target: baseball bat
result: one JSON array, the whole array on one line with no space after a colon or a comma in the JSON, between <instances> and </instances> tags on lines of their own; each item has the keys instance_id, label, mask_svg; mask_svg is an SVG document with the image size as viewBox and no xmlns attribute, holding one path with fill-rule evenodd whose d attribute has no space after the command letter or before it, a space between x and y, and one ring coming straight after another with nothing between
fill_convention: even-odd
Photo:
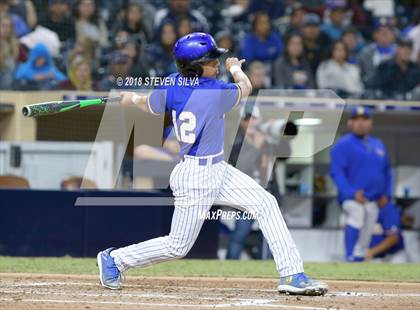
<instances>
[{"instance_id":1,"label":"baseball bat","mask_svg":"<svg viewBox=\"0 0 420 310\"><path fill-rule=\"evenodd\" d=\"M34 104L26 105L22 108L22 114L26 117L32 117L50 115L86 107L100 105L110 102L119 102L122 97L105 97L101 98L80 100L75 100L55 101L39 103Z\"/></svg>"}]
</instances>

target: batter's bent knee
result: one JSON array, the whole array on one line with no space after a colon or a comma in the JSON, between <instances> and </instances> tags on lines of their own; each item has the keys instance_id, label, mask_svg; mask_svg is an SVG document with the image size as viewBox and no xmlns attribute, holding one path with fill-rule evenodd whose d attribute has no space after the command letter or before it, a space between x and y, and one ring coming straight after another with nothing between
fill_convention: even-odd
<instances>
[{"instance_id":1,"label":"batter's bent knee","mask_svg":"<svg viewBox=\"0 0 420 310\"><path fill-rule=\"evenodd\" d=\"M192 244L188 243L190 244L185 244L177 246L178 245L170 245L169 248L169 256L170 256L174 259L180 259L186 256L189 252L193 245L193 242Z\"/></svg>"},{"instance_id":2,"label":"batter's bent knee","mask_svg":"<svg viewBox=\"0 0 420 310\"><path fill-rule=\"evenodd\" d=\"M275 197L275 196L270 193L267 192L267 197L269 202L271 206L278 207L278 203L276 198Z\"/></svg>"},{"instance_id":3,"label":"batter's bent knee","mask_svg":"<svg viewBox=\"0 0 420 310\"><path fill-rule=\"evenodd\" d=\"M259 206L258 211L258 215L260 216L262 215L268 217L273 211L277 211L279 208L277 201L277 200L273 195L268 192L265 191L262 197L262 200Z\"/></svg>"},{"instance_id":4,"label":"batter's bent knee","mask_svg":"<svg viewBox=\"0 0 420 310\"><path fill-rule=\"evenodd\" d=\"M270 209L275 207L278 208L278 205L277 200L271 193L267 192L265 192L263 198L263 204L266 209Z\"/></svg>"}]
</instances>

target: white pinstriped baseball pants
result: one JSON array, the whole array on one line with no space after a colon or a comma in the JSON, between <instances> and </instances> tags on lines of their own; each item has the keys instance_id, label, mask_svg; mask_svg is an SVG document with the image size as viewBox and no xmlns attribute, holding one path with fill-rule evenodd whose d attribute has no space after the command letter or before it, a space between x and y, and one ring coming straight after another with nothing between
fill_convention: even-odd
<instances>
[{"instance_id":1,"label":"white pinstriped baseball pants","mask_svg":"<svg viewBox=\"0 0 420 310\"><path fill-rule=\"evenodd\" d=\"M279 273L281 277L303 272L303 262L281 214L279 207L275 198L250 177L242 172L223 161L215 164L210 163L205 166L200 166L197 158L186 156L185 160L179 163L171 173L170 183L175 199L175 207L169 235L152 239L147 241L114 250L111 254L118 268L122 272L131 267L144 267L156 263L167 261L184 257L192 247L200 231L204 221L203 214L209 211L214 202L226 204L255 214L263 234L267 241L272 252Z\"/></svg>"}]
</instances>

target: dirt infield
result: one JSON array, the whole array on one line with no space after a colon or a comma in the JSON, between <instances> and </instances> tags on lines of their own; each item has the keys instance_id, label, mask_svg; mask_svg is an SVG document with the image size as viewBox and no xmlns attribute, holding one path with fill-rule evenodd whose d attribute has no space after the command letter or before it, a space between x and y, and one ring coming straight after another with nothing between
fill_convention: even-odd
<instances>
[{"instance_id":1,"label":"dirt infield","mask_svg":"<svg viewBox=\"0 0 420 310\"><path fill-rule=\"evenodd\" d=\"M420 283L393 283L338 281L327 281L330 286L330 291L325 297L302 297L281 295L275 291L277 281L273 279L209 278L192 277L188 278L138 277L128 277L123 290L119 291L105 290L99 286L97 277L38 274L0 274L0 309L69 309L73 310L84 309L204 309L208 308L237 309L270 309L274 308L289 309L420 309Z\"/></svg>"}]
</instances>

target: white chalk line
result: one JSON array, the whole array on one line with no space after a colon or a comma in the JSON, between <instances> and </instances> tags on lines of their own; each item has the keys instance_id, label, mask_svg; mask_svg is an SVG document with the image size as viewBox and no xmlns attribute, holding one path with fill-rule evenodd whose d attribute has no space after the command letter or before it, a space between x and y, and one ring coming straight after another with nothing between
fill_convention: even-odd
<instances>
[{"instance_id":1,"label":"white chalk line","mask_svg":"<svg viewBox=\"0 0 420 310\"><path fill-rule=\"evenodd\" d=\"M83 285L86 286L99 286L91 282L30 282L32 283L16 284L8 284L9 287L15 287L48 286L61 285L66 286L64 285L79 286ZM234 291L243 290L247 291L266 292L276 292L276 289L263 289L241 288L237 288L227 287L225 288L207 287L177 286L175 287L181 289L200 290L204 289L209 290L225 290L223 291L230 290ZM145 285L125 284L124 283L124 287L129 288L145 288ZM166 287L168 286L154 285L152 287ZM0 289L2 286L1 281L0 283Z\"/></svg>"},{"instance_id":2,"label":"white chalk line","mask_svg":"<svg viewBox=\"0 0 420 310\"><path fill-rule=\"evenodd\" d=\"M272 304L273 301L265 300L255 300L253 301L247 301L235 303L221 304L215 305L216 308L240 307L252 306L253 307L263 307L278 308L297 309L318 310L327 310L331 308L324 308L308 306L282 305L284 304Z\"/></svg>"},{"instance_id":3,"label":"white chalk line","mask_svg":"<svg viewBox=\"0 0 420 310\"><path fill-rule=\"evenodd\" d=\"M93 297L126 297L149 298L153 298L183 300L187 299L204 300L215 300L226 301L227 298L215 297L195 297L193 298L185 296L170 295L159 293L145 293L137 294L117 292L113 293L89 293L67 292L53 292L49 290L44 292L39 290L35 291L15 290L0 290L0 293L7 294L17 294L40 295L46 295L69 296L76 297L74 296ZM233 297L228 299L236 302L229 303L217 304L211 304L215 307L224 307L253 306L265 305L276 302L283 301L287 296L282 297L284 298L272 299L260 299L238 298ZM282 307L289 307L284 305L279 305L269 305L269 307L273 306ZM324 308L318 308L310 307L310 309L326 309ZM302 308L296 308L299 309L309 309L307 306ZM82 300L79 301L83 302Z\"/></svg>"},{"instance_id":4,"label":"white chalk line","mask_svg":"<svg viewBox=\"0 0 420 310\"><path fill-rule=\"evenodd\" d=\"M420 294L414 293L403 293L399 294L383 293L379 293L359 292L351 292L347 291L345 292L335 291L331 291L326 295L328 296L349 297L415 297L420 298Z\"/></svg>"},{"instance_id":5,"label":"white chalk line","mask_svg":"<svg viewBox=\"0 0 420 310\"><path fill-rule=\"evenodd\" d=\"M138 306L161 307L165 307L200 308L218 308L241 307L251 306L254 307L286 308L290 309L323 310L329 310L329 308L323 308L307 306L282 305L280 304L270 304L271 300L260 300L257 302L243 302L224 304L177 304L155 303L136 302L120 301L107 301L77 300L72 300L70 299L66 300L44 299L22 299L4 298L0 298L0 301L8 302L41 303L56 303L89 304L117 305L133 305Z\"/></svg>"},{"instance_id":6,"label":"white chalk line","mask_svg":"<svg viewBox=\"0 0 420 310\"><path fill-rule=\"evenodd\" d=\"M339 291L329 291L326 296L331 296L333 295L341 297L420 297L420 294L412 293L393 294L389 293L377 293L361 292ZM90 282L31 282L33 283L19 284L8 284L7 287L22 287L52 286L56 285L71 286L99 286L99 284L95 284ZM264 292L268 292L275 293L278 291L274 289L261 289L243 288L239 288L225 287L227 288L203 287L176 286L177 289L182 289L197 290L204 291L202 290L225 291L243 291ZM124 287L131 288L145 288L147 289L163 287L169 287L165 286L154 285L151 287L139 285L124 285ZM0 288L2 288L3 284L0 284Z\"/></svg>"},{"instance_id":7,"label":"white chalk line","mask_svg":"<svg viewBox=\"0 0 420 310\"><path fill-rule=\"evenodd\" d=\"M183 296L173 295L169 295L158 293L141 293L137 294L127 293L94 293L72 292L56 292L48 290L49 291L38 291L40 290L35 291L15 290L0 290L0 293L7 294L17 294L40 295L47 295L68 296L72 296L95 297L114 297L137 298L155 298L178 299L187 299ZM217 300L224 300L223 298L217 297L212 298L210 297L200 297L200 299Z\"/></svg>"},{"instance_id":8,"label":"white chalk line","mask_svg":"<svg viewBox=\"0 0 420 310\"><path fill-rule=\"evenodd\" d=\"M138 293L138 294L118 292L112 293L113 292L101 293L94 293L74 292L66 291L68 292L58 291L53 291L49 290L43 291L35 290L37 291L13 290L0 290L0 293L9 294L17 294L40 295L47 295L70 296L98 297L111 297L142 298L146 298L181 299L197 299L196 297L192 297L177 295L173 295L158 293ZM200 296L199 299L202 300L220 300L224 301L227 298L217 297L210 297ZM249 301L256 300L258 299L253 299L233 297L228 299L239 301ZM280 301L281 299L274 300L272 301Z\"/></svg>"}]
</instances>

